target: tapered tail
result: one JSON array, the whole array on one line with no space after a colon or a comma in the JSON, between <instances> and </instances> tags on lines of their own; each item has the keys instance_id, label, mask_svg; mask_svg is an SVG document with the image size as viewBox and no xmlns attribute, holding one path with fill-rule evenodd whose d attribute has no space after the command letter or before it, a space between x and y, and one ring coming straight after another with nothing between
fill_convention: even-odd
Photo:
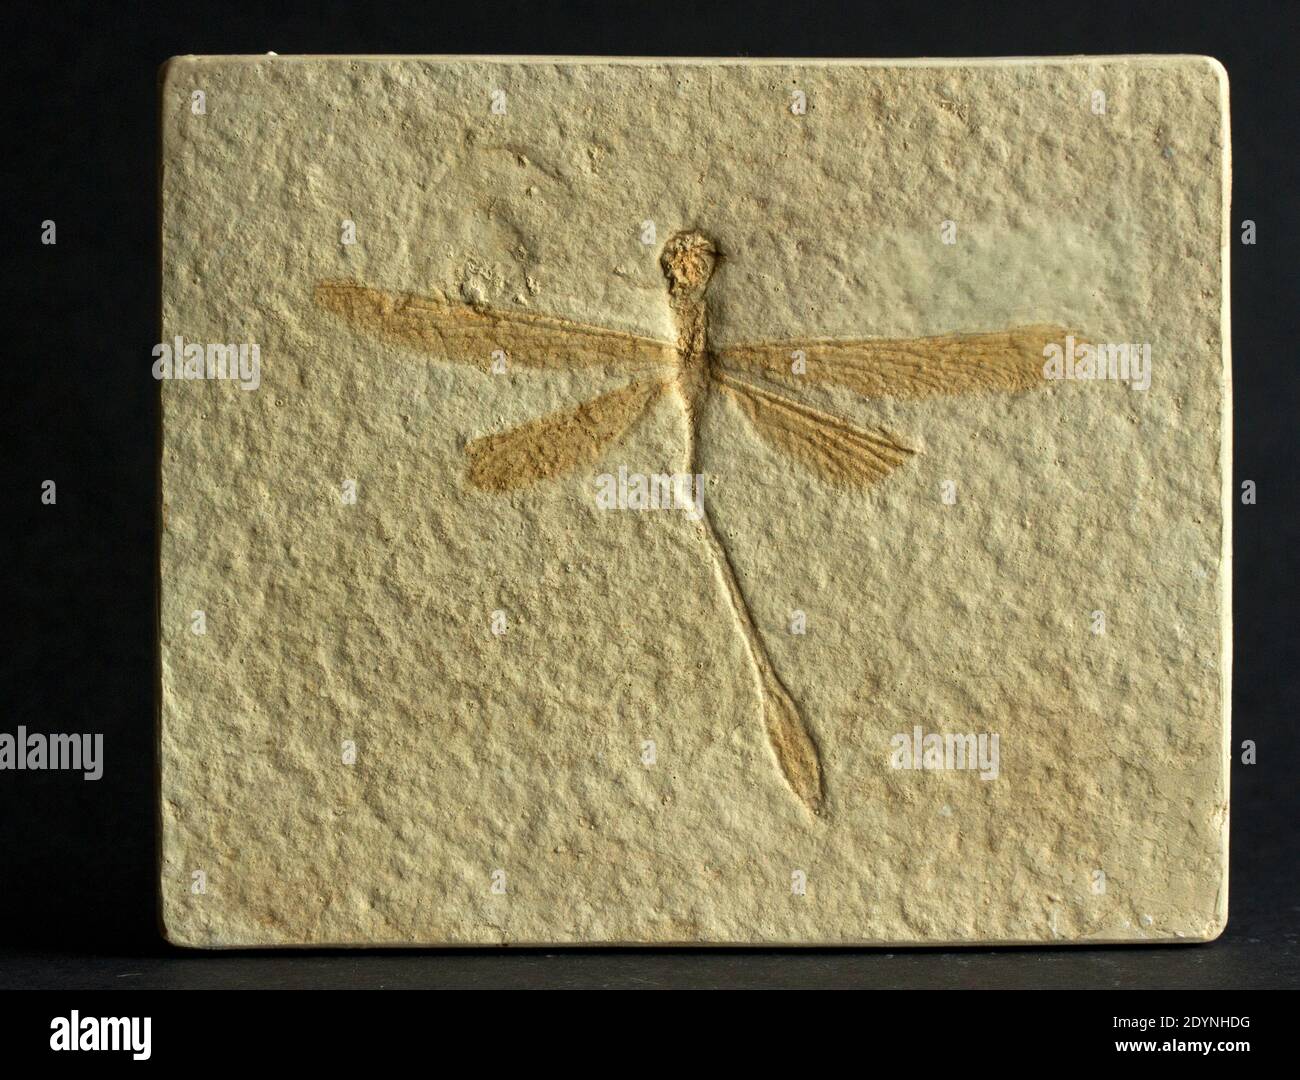
<instances>
[{"instance_id":1,"label":"tapered tail","mask_svg":"<svg viewBox=\"0 0 1300 1080\"><path fill-rule=\"evenodd\" d=\"M817 747L797 706L777 674L755 625L729 555L721 542L706 505L701 523L717 567L726 587L757 675L766 733L780 770L794 793L812 813L820 815L823 809L824 793L821 764Z\"/></svg>"},{"instance_id":2,"label":"tapered tail","mask_svg":"<svg viewBox=\"0 0 1300 1080\"><path fill-rule=\"evenodd\" d=\"M775 673L761 643L751 646L751 652L763 683L763 704L764 720L769 741L788 784L804 804L815 814L821 815L824 798L823 780L818 750L798 708Z\"/></svg>"}]
</instances>

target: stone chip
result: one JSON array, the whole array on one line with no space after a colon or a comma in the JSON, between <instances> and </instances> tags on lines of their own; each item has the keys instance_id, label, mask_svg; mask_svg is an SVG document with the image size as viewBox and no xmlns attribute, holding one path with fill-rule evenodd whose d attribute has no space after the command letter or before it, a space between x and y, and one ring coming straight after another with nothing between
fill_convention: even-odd
<instances>
[{"instance_id":1,"label":"stone chip","mask_svg":"<svg viewBox=\"0 0 1300 1080\"><path fill-rule=\"evenodd\" d=\"M1215 60L1189 56L903 61L231 56L173 58L161 72L163 320L153 363L161 394L160 915L169 941L199 947L593 944L905 945L1210 940L1226 921L1231 621L1227 75Z\"/></svg>"}]
</instances>

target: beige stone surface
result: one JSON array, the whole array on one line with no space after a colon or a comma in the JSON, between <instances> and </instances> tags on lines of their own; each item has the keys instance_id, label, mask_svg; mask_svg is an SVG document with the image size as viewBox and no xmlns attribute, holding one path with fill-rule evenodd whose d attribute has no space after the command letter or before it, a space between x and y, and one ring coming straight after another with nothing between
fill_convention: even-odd
<instances>
[{"instance_id":1,"label":"beige stone surface","mask_svg":"<svg viewBox=\"0 0 1300 1080\"><path fill-rule=\"evenodd\" d=\"M829 62L267 57L174 58L161 73L163 342L257 343L261 382L162 381L160 909L167 938L184 945L1098 942L1211 939L1227 918L1230 387L1226 314L1228 141L1226 74L1205 57ZM761 430L788 407L717 386L688 414L680 363L625 435L600 445L601 424L622 424L627 398L568 427L575 468L525 485L501 433L629 386L633 339L680 361L684 312L703 312L712 357L750 342L814 343L811 380L791 388L819 433ZM991 382L933 343L883 348L869 339L924 339L1046 326L1092 341L1150 344L1150 389L1115 381ZM597 475L691 472L695 459L714 532L682 511L601 510ZM922 733L998 735L997 778L968 769L895 769L897 741ZM701 307L675 306L660 255L677 233L701 236L721 253ZM816 452L860 431L894 441L899 461L865 472L869 443L838 481ZM1033 351L988 347L993 363L1043 360ZM528 451L535 466L564 438L544 430ZM866 383L834 384L839 361L858 363ZM495 334L508 358L501 372L484 351Z\"/></svg>"}]
</instances>

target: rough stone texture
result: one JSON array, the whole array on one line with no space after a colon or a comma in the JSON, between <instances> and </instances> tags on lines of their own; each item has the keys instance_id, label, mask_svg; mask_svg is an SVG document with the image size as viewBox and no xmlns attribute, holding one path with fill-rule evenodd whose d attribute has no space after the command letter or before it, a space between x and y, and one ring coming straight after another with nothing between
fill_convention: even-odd
<instances>
[{"instance_id":1,"label":"rough stone texture","mask_svg":"<svg viewBox=\"0 0 1300 1080\"><path fill-rule=\"evenodd\" d=\"M161 462L161 903L166 936L185 945L572 943L955 943L1211 939L1227 919L1228 633L1227 77L1216 61L1195 57L906 62L772 62L310 58L175 58L161 75L163 340L259 343L262 385L164 381ZM691 423L673 390L593 464L516 490L483 490L468 479L466 444L623 387L625 372L555 363L491 373L483 356L449 358L362 330L316 299L318 283L336 281L678 341L659 252L682 229L712 237L724 255L707 295L711 342L924 337L1050 324L1152 348L1152 387L1064 381L1023 393L872 397L816 385L800 399L919 450L877 483L837 487L757 432L736 400L723 396L699 417L698 454L709 508L762 642L817 746L826 801L815 816L777 767L746 639L702 527L683 513L598 510L594 473L686 471ZM1000 775L891 768L891 736L923 731L999 734ZM788 632L793 610L807 613L807 634ZM340 244L342 220L356 221L357 243Z\"/></svg>"}]
</instances>

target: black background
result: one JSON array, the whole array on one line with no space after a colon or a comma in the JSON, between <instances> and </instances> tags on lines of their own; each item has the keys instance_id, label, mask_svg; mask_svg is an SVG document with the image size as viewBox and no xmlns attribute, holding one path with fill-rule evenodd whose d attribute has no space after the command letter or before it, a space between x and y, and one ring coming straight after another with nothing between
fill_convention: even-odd
<instances>
[{"instance_id":1,"label":"black background","mask_svg":"<svg viewBox=\"0 0 1300 1080\"><path fill-rule=\"evenodd\" d=\"M1297 398L1296 61L1299 23L1296 4L1022 4L939 7L929 4L527 4L489 3L256 5L29 5L6 13L3 77L4 187L0 206L4 420L5 610L9 641L0 655L0 729L105 733L106 773L95 784L61 773L0 773L0 986L746 985L1251 987L1300 985L1297 823L1296 640L1297 518L1293 479ZM1256 480L1259 504L1235 509L1234 743L1257 741L1258 765L1232 765L1231 922L1213 945L1151 948L854 951L626 950L201 954L168 949L157 936L155 891L155 466L158 387L148 371L157 334L156 81L158 65L176 53L451 53L897 57L1159 52L1214 54L1230 72L1234 156L1232 304L1236 480ZM1257 246L1235 242L1244 218L1258 223ZM40 221L57 220L58 246L39 243ZM58 482L57 507L40 505L44 479Z\"/></svg>"}]
</instances>

